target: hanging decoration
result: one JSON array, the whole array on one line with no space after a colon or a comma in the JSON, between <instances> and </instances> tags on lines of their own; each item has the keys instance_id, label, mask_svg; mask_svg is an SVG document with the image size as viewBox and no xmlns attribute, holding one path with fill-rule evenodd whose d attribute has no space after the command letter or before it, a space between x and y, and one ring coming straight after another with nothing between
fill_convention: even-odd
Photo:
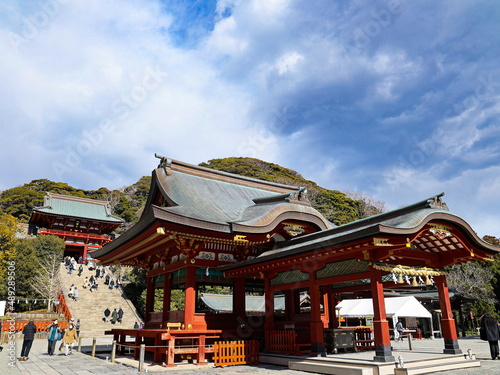
<instances>
[{"instance_id":1,"label":"hanging decoration","mask_svg":"<svg viewBox=\"0 0 500 375\"><path fill-rule=\"evenodd\" d=\"M384 265L382 264L370 263L375 269L392 273L396 274L412 276L424 276L428 277L435 276L447 275L449 273L445 271L440 271L425 267L421 268L416 268L405 266L397 265L399 266Z\"/></svg>"}]
</instances>

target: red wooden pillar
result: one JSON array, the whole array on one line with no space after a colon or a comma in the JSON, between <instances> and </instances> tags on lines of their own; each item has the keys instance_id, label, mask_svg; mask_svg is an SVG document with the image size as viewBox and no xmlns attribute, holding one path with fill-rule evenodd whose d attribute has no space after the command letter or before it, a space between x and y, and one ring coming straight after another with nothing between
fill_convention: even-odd
<instances>
[{"instance_id":1,"label":"red wooden pillar","mask_svg":"<svg viewBox=\"0 0 500 375\"><path fill-rule=\"evenodd\" d=\"M185 284L185 296L184 319L185 329L191 329L193 326L195 309L196 305L196 267L186 267Z\"/></svg>"},{"instance_id":2,"label":"red wooden pillar","mask_svg":"<svg viewBox=\"0 0 500 375\"><path fill-rule=\"evenodd\" d=\"M264 325L265 333L269 332L269 331L274 329L275 325L274 324L274 308L275 310L274 301L274 292L270 288L270 278L265 276L264 280L265 294L265 320Z\"/></svg>"},{"instance_id":3,"label":"red wooden pillar","mask_svg":"<svg viewBox=\"0 0 500 375\"><path fill-rule=\"evenodd\" d=\"M382 277L382 272L370 266L371 287L373 300L374 320L373 325L374 329L375 351L374 361L381 362L394 362L395 358L392 354L389 329L389 324L386 318L386 313Z\"/></svg>"},{"instance_id":4,"label":"red wooden pillar","mask_svg":"<svg viewBox=\"0 0 500 375\"><path fill-rule=\"evenodd\" d=\"M434 278L438 291L442 316L441 319L441 326L445 345L444 354L461 354L462 352L458 344L458 340L455 322L452 311L451 304L449 297L449 292L445 276L443 275Z\"/></svg>"},{"instance_id":5,"label":"red wooden pillar","mask_svg":"<svg viewBox=\"0 0 500 375\"><path fill-rule=\"evenodd\" d=\"M145 314L146 322L149 322L151 319L151 313L154 309L154 284L155 278L153 277L148 276L146 285L147 285L146 297L145 310Z\"/></svg>"},{"instance_id":6,"label":"red wooden pillar","mask_svg":"<svg viewBox=\"0 0 500 375\"><path fill-rule=\"evenodd\" d=\"M329 328L333 328L333 322L335 318L335 305L332 300L332 290L331 285L324 285L323 288L323 302L325 318Z\"/></svg>"},{"instance_id":7,"label":"red wooden pillar","mask_svg":"<svg viewBox=\"0 0 500 375\"><path fill-rule=\"evenodd\" d=\"M163 302L162 319L162 323L164 324L169 321L169 316L171 297L171 275L169 272L168 274L164 274L163 293Z\"/></svg>"},{"instance_id":8,"label":"red wooden pillar","mask_svg":"<svg viewBox=\"0 0 500 375\"><path fill-rule=\"evenodd\" d=\"M317 355L326 356L325 348L324 344L323 323L321 319L321 315L320 302L321 302L319 286L315 282L315 272L310 272L309 275L310 283L309 292L311 311L310 332L311 330L311 352Z\"/></svg>"},{"instance_id":9,"label":"red wooden pillar","mask_svg":"<svg viewBox=\"0 0 500 375\"><path fill-rule=\"evenodd\" d=\"M296 297L295 291L291 289L284 291L285 304L285 308L286 320L289 322L293 322L295 321L296 309L296 304L294 300Z\"/></svg>"},{"instance_id":10,"label":"red wooden pillar","mask_svg":"<svg viewBox=\"0 0 500 375\"><path fill-rule=\"evenodd\" d=\"M246 305L245 286L246 282L244 277L239 277L234 279L233 296L233 312L237 318L238 322L245 321L246 315Z\"/></svg>"},{"instance_id":11,"label":"red wooden pillar","mask_svg":"<svg viewBox=\"0 0 500 375\"><path fill-rule=\"evenodd\" d=\"M88 250L87 245L84 245L82 259L83 264L87 263L86 262Z\"/></svg>"}]
</instances>

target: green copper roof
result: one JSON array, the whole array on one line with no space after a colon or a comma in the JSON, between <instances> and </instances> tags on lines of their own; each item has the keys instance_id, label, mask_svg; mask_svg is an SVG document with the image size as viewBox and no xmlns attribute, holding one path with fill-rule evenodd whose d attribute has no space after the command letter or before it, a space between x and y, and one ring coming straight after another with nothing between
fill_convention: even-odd
<instances>
[{"instance_id":1,"label":"green copper roof","mask_svg":"<svg viewBox=\"0 0 500 375\"><path fill-rule=\"evenodd\" d=\"M107 202L96 200L57 194L49 193L44 197L44 206L36 208L33 211L55 215L66 216L89 219L100 221L119 223L123 222L123 220L111 214L111 208Z\"/></svg>"}]
</instances>

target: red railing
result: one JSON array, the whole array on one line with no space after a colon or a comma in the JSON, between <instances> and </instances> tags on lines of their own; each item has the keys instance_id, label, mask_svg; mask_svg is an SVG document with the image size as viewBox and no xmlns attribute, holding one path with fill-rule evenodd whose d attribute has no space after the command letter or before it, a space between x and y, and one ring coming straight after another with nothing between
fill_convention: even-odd
<instances>
[{"instance_id":1,"label":"red railing","mask_svg":"<svg viewBox=\"0 0 500 375\"><path fill-rule=\"evenodd\" d=\"M18 320L2 319L2 329L3 333L7 334L10 332L22 332L24 328L30 321L26 319ZM48 329L46 327L52 323L52 319L39 320L33 320L36 327L36 332L44 332ZM68 325L68 321L62 320L58 322L61 329L66 329Z\"/></svg>"},{"instance_id":2,"label":"red railing","mask_svg":"<svg viewBox=\"0 0 500 375\"><path fill-rule=\"evenodd\" d=\"M103 235L87 233L61 230L47 229L43 229L39 231L39 234L44 235L42 234L49 235L55 235L60 237L62 236L69 237L73 237L89 239L94 239L108 242L112 239L107 235Z\"/></svg>"},{"instance_id":3,"label":"red railing","mask_svg":"<svg viewBox=\"0 0 500 375\"><path fill-rule=\"evenodd\" d=\"M294 354L296 350L296 339L297 335L295 331L291 330L272 330L266 332L266 351L275 353Z\"/></svg>"},{"instance_id":4,"label":"red railing","mask_svg":"<svg viewBox=\"0 0 500 375\"><path fill-rule=\"evenodd\" d=\"M70 310L66 303L64 296L62 291L60 290L58 293L58 304L56 304L56 311L60 314L64 316L68 321L72 318L72 315Z\"/></svg>"}]
</instances>

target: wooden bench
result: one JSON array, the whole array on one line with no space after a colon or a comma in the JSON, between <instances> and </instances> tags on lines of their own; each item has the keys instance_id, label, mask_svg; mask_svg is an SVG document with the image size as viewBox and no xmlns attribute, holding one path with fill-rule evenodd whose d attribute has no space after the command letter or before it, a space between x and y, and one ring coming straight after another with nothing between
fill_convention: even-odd
<instances>
[{"instance_id":1,"label":"wooden bench","mask_svg":"<svg viewBox=\"0 0 500 375\"><path fill-rule=\"evenodd\" d=\"M166 325L167 331L169 331L174 328L177 328L177 330L181 330L183 324L179 322L168 322Z\"/></svg>"}]
</instances>

